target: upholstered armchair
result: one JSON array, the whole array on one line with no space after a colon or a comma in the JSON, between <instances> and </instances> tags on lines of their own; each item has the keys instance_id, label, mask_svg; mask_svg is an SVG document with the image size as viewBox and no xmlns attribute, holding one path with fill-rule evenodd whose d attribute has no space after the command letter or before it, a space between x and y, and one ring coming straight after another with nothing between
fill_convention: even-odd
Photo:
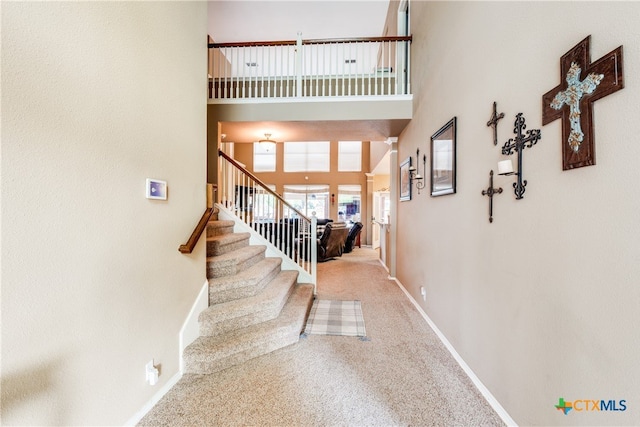
<instances>
[{"instance_id":1,"label":"upholstered armchair","mask_svg":"<svg viewBox=\"0 0 640 427\"><path fill-rule=\"evenodd\" d=\"M348 253L352 251L356 240L362 229L364 225L360 222L356 222L349 230L348 234L346 238L344 246L343 253Z\"/></svg>"},{"instance_id":2,"label":"upholstered armchair","mask_svg":"<svg viewBox=\"0 0 640 427\"><path fill-rule=\"evenodd\" d=\"M324 262L342 255L344 244L346 240L349 229L342 225L332 223L328 223L325 227L323 234L317 240L317 262Z\"/></svg>"}]
</instances>

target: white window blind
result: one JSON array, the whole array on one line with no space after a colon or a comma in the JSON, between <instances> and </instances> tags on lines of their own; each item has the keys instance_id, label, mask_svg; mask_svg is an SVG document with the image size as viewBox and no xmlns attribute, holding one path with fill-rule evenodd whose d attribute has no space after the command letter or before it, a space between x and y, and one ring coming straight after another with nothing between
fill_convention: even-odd
<instances>
[{"instance_id":1,"label":"white window blind","mask_svg":"<svg viewBox=\"0 0 640 427\"><path fill-rule=\"evenodd\" d=\"M284 185L284 197L286 201L307 216L311 216L315 213L316 218L328 218L329 212L329 185L312 185L308 186L300 185Z\"/></svg>"},{"instance_id":2,"label":"white window blind","mask_svg":"<svg viewBox=\"0 0 640 427\"><path fill-rule=\"evenodd\" d=\"M327 140L322 142L284 142L284 172L330 172L330 144Z\"/></svg>"},{"instance_id":3,"label":"white window blind","mask_svg":"<svg viewBox=\"0 0 640 427\"><path fill-rule=\"evenodd\" d=\"M254 143L253 146L253 172L275 172L276 168L276 155L275 144L266 144Z\"/></svg>"},{"instance_id":4,"label":"white window blind","mask_svg":"<svg viewBox=\"0 0 640 427\"><path fill-rule=\"evenodd\" d=\"M362 143L361 141L339 141L338 146L338 171L342 172L361 171Z\"/></svg>"}]
</instances>

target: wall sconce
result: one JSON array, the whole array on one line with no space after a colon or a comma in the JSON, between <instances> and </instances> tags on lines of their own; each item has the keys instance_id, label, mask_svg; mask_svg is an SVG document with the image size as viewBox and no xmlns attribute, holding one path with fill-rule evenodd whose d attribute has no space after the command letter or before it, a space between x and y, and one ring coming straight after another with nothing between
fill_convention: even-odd
<instances>
[{"instance_id":1,"label":"wall sconce","mask_svg":"<svg viewBox=\"0 0 640 427\"><path fill-rule=\"evenodd\" d=\"M335 203L335 194L332 193L331 196L331 205L333 206Z\"/></svg>"},{"instance_id":2,"label":"wall sconce","mask_svg":"<svg viewBox=\"0 0 640 427\"><path fill-rule=\"evenodd\" d=\"M498 174L503 176L516 175L518 180L513 184L515 196L517 200L522 199L528 181L522 179L522 155L524 148L531 147L536 144L541 137L541 133L539 129L528 130L524 136L522 131L526 128L524 116L522 118L522 113L518 113L514 125L515 138L511 138L502 146L502 155L510 155L517 152L517 171L513 171L513 165L510 159L498 162Z\"/></svg>"},{"instance_id":3,"label":"wall sconce","mask_svg":"<svg viewBox=\"0 0 640 427\"><path fill-rule=\"evenodd\" d=\"M419 153L420 151L418 147L416 157L416 162L418 165L418 167L410 166L409 169L411 183L415 183L419 195L421 189L424 189L425 183L424 174L426 174L426 155L423 155L423 175L419 174L419 158L420 160Z\"/></svg>"}]
</instances>

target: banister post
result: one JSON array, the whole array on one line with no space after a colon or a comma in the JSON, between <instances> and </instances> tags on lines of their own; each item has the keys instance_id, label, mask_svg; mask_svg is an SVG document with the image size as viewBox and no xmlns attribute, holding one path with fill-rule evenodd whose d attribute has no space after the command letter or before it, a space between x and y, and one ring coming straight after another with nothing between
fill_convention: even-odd
<instances>
[{"instance_id":1,"label":"banister post","mask_svg":"<svg viewBox=\"0 0 640 427\"><path fill-rule=\"evenodd\" d=\"M314 295L317 295L317 230L317 219L315 216L311 216L311 227L309 234L310 238L311 266L311 274L313 282Z\"/></svg>"},{"instance_id":2,"label":"banister post","mask_svg":"<svg viewBox=\"0 0 640 427\"><path fill-rule=\"evenodd\" d=\"M215 184L207 183L207 196L206 207L209 208L213 208L215 202L214 195L214 188Z\"/></svg>"},{"instance_id":3,"label":"banister post","mask_svg":"<svg viewBox=\"0 0 640 427\"><path fill-rule=\"evenodd\" d=\"M302 94L302 33L298 31L297 35L296 46L296 96L301 98Z\"/></svg>"}]
</instances>

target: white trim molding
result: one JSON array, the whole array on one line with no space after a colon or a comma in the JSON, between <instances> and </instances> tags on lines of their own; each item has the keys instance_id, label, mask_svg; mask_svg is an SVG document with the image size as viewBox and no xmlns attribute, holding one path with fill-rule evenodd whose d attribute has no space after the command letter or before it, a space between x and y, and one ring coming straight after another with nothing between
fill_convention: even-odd
<instances>
[{"instance_id":1,"label":"white trim molding","mask_svg":"<svg viewBox=\"0 0 640 427\"><path fill-rule=\"evenodd\" d=\"M200 313L208 307L209 287L208 280L206 280L203 285L179 333L179 364L180 370L163 385L142 408L141 408L123 425L128 426L136 426L141 420L178 381L182 378L184 371L184 367L183 352L186 347L198 338L199 334L199 327L198 318Z\"/></svg>"},{"instance_id":2,"label":"white trim molding","mask_svg":"<svg viewBox=\"0 0 640 427\"><path fill-rule=\"evenodd\" d=\"M127 421L124 425L128 427L129 426L136 426L141 420L160 400L165 394L169 392L172 387L182 378L182 372L178 372L154 394L150 400Z\"/></svg>"},{"instance_id":3,"label":"white trim molding","mask_svg":"<svg viewBox=\"0 0 640 427\"><path fill-rule=\"evenodd\" d=\"M438 328L422 308L410 294L397 278L389 277L389 279L394 280L399 287L416 308L447 349L490 405L508 426L518 426L517 424L472 370L455 349L445 336Z\"/></svg>"}]
</instances>

